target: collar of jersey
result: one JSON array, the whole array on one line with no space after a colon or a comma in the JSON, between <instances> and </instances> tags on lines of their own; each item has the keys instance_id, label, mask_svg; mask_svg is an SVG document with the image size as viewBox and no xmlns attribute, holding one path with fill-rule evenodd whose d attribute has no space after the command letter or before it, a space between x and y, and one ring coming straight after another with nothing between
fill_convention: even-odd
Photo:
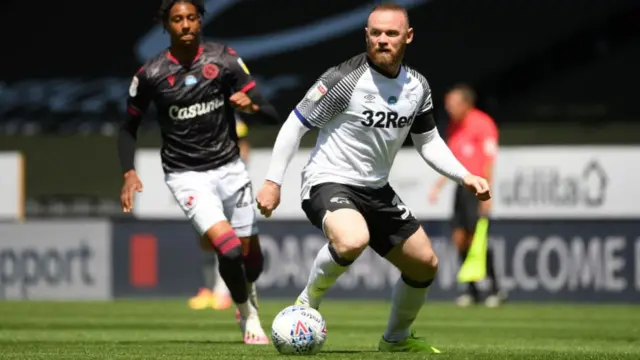
<instances>
[{"instance_id":1,"label":"collar of jersey","mask_svg":"<svg viewBox=\"0 0 640 360\"><path fill-rule=\"evenodd\" d=\"M401 72L402 70L402 63L398 71L395 75L391 75L387 72L386 72L378 66L372 61L368 55L366 55L366 58L369 65L372 69L381 75L388 78L393 79L397 78Z\"/></svg>"}]
</instances>

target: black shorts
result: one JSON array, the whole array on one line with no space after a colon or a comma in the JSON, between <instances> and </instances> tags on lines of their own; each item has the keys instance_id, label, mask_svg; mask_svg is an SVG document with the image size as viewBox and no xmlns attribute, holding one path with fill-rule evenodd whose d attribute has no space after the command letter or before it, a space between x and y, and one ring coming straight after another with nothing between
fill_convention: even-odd
<instances>
[{"instance_id":1,"label":"black shorts","mask_svg":"<svg viewBox=\"0 0 640 360\"><path fill-rule=\"evenodd\" d=\"M345 208L354 209L362 214L368 226L370 237L369 246L381 256L385 256L391 249L411 236L419 229L420 225L392 188L388 184L381 188L376 189L346 185L335 183L324 183L313 186L310 191L310 198L302 201L302 208L310 222L319 229L323 231L323 220L326 212Z\"/></svg>"},{"instance_id":2,"label":"black shorts","mask_svg":"<svg viewBox=\"0 0 640 360\"><path fill-rule=\"evenodd\" d=\"M454 214L452 222L452 228L461 228L471 232L475 231L475 228L480 216L479 211L479 201L472 192L469 191L461 185L456 188L454 203Z\"/></svg>"}]
</instances>

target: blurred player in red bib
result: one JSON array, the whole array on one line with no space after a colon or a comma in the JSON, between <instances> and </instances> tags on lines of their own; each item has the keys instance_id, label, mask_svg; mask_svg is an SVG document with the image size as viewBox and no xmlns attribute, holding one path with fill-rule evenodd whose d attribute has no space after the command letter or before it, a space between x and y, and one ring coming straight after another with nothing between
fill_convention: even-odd
<instances>
[{"instance_id":1,"label":"blurred player in red bib","mask_svg":"<svg viewBox=\"0 0 640 360\"><path fill-rule=\"evenodd\" d=\"M448 92L445 98L445 106L450 118L450 124L448 130L448 145L456 157L470 172L486 178L490 183L492 178L494 162L497 155L499 134L494 120L487 114L475 107L476 95L473 89L466 85L457 85ZM492 202L491 200L481 202L461 186L457 186L455 194L454 207L454 216L452 220L452 239L459 251L461 262L465 260L475 233L476 225L481 217L488 218ZM491 292L485 300L486 306L495 307L499 305L505 299L499 288L495 275L492 250L488 249L487 254L487 273L492 285ZM459 306L465 307L479 302L481 298L475 282L469 282L468 293L461 296L456 300ZM433 203L437 202L441 191L448 181L446 177L441 177L432 189L429 196L429 201Z\"/></svg>"}]
</instances>

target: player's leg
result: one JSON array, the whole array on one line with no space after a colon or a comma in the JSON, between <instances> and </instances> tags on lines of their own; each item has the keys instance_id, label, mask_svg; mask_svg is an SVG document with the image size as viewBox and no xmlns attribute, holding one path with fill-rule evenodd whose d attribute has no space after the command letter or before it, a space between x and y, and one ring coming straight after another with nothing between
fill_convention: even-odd
<instances>
[{"instance_id":1,"label":"player's leg","mask_svg":"<svg viewBox=\"0 0 640 360\"><path fill-rule=\"evenodd\" d=\"M485 305L489 307L498 307L506 300L506 296L500 289L499 283L495 272L494 259L494 253L491 246L487 246L486 261L486 273L491 285L491 288L489 293L485 300ZM471 220L467 226L470 230L468 230L468 237L465 242L467 244L467 252L472 243L478 221L480 219L479 206L479 202L474 195L467 191L468 203L468 218Z\"/></svg>"},{"instance_id":2,"label":"player's leg","mask_svg":"<svg viewBox=\"0 0 640 360\"><path fill-rule=\"evenodd\" d=\"M212 297L212 307L217 310L226 310L232 305L232 301L229 289L220 274L219 267L219 261L214 261L213 268L211 273L213 278Z\"/></svg>"},{"instance_id":3,"label":"player's leg","mask_svg":"<svg viewBox=\"0 0 640 360\"><path fill-rule=\"evenodd\" d=\"M296 304L306 305L318 309L325 293L349 267L357 258L367 246L369 242L369 233L366 221L361 213L358 196L351 188L338 184L327 183L314 186L311 191L309 199L303 201L302 207L312 224L323 231L328 240L327 244L320 249L312 265L307 284L297 299Z\"/></svg>"},{"instance_id":4,"label":"player's leg","mask_svg":"<svg viewBox=\"0 0 640 360\"><path fill-rule=\"evenodd\" d=\"M256 233L249 236L242 237L240 238L243 245L243 253L245 266L245 270L249 287L249 297L256 308L259 308L258 297L257 292L256 283L263 270L264 263L264 259L260 244L259 237L257 230L257 226L253 226L256 228Z\"/></svg>"},{"instance_id":5,"label":"player's leg","mask_svg":"<svg viewBox=\"0 0 640 360\"><path fill-rule=\"evenodd\" d=\"M224 212L242 243L242 256L246 279L245 284L249 297L249 303L253 311L248 315L243 313L239 307L236 312L236 316L244 336L245 343L252 344L268 344L268 338L263 329L258 314L258 307L257 292L255 284L262 272L264 260L259 241L257 215L251 183L243 163L236 163L228 167L218 190L219 194L226 197L223 203ZM231 195L227 197L229 189L236 189Z\"/></svg>"},{"instance_id":6,"label":"player's leg","mask_svg":"<svg viewBox=\"0 0 640 360\"><path fill-rule=\"evenodd\" d=\"M241 241L230 224L227 220L221 220L210 226L204 233L202 240L204 246L209 246L209 250L217 253L220 274L223 280L228 286L232 300L240 311L247 316L255 311L248 300L248 292L243 259ZM222 213L222 208L219 212Z\"/></svg>"},{"instance_id":7,"label":"player's leg","mask_svg":"<svg viewBox=\"0 0 640 360\"><path fill-rule=\"evenodd\" d=\"M454 208L454 216L452 220L452 241L458 251L461 265L466 260L474 233L475 226L477 222L478 203L474 196L462 186L458 186L455 193ZM461 307L467 307L480 302L480 294L475 282L468 282L466 292L456 299L456 304ZM472 195L473 199L470 199L468 195Z\"/></svg>"},{"instance_id":8,"label":"player's leg","mask_svg":"<svg viewBox=\"0 0 640 360\"><path fill-rule=\"evenodd\" d=\"M173 194L176 200L201 236L202 248L217 252L221 276L229 288L233 301L244 316L248 316L255 312L248 299L247 283L245 273L241 242L224 214L222 201L211 185L212 181L210 173L199 172L169 173L166 178L167 185Z\"/></svg>"},{"instance_id":9,"label":"player's leg","mask_svg":"<svg viewBox=\"0 0 640 360\"><path fill-rule=\"evenodd\" d=\"M209 309L213 306L214 300L214 295L212 291L215 279L214 274L217 261L215 253L210 251L203 251L202 267L204 283L204 287L200 288L196 295L189 299L189 307L195 310Z\"/></svg>"},{"instance_id":10,"label":"player's leg","mask_svg":"<svg viewBox=\"0 0 640 360\"><path fill-rule=\"evenodd\" d=\"M259 234L258 221L252 187L248 173L236 175L244 184L234 195L223 201L225 214L230 220L232 226L240 238L243 249L243 256L246 274L249 287L250 299L256 308L258 307L257 294L255 283L263 271L264 259L259 240Z\"/></svg>"},{"instance_id":11,"label":"player's leg","mask_svg":"<svg viewBox=\"0 0 640 360\"><path fill-rule=\"evenodd\" d=\"M420 338L416 337L410 329L424 303L430 286L435 278L438 266L438 259L431 246L429 239L423 229L418 224L418 229L406 240L396 245L384 256L401 271L401 276L393 288L391 310L387 327L379 345L379 350L387 352L426 352L439 353L440 351ZM392 237L391 241L395 242Z\"/></svg>"},{"instance_id":12,"label":"player's leg","mask_svg":"<svg viewBox=\"0 0 640 360\"><path fill-rule=\"evenodd\" d=\"M386 330L379 344L379 350L387 352L437 352L439 351L413 335L410 329L412 324L423 305L430 286L434 280L437 271L438 261L427 236L415 218L389 185L372 193L370 200L372 211L367 220L372 234L370 244L371 248L389 261L399 269L401 274L393 289L391 310Z\"/></svg>"}]
</instances>

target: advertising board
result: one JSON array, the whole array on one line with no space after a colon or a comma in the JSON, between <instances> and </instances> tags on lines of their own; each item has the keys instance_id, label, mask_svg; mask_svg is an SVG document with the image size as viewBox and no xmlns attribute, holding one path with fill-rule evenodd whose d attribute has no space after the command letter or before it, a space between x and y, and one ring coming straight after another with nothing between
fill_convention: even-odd
<instances>
[{"instance_id":1,"label":"advertising board","mask_svg":"<svg viewBox=\"0 0 640 360\"><path fill-rule=\"evenodd\" d=\"M633 166L640 158L640 147L572 147L543 146L539 147L503 147L499 153L494 172L492 217L503 219L557 219L640 218L640 188L634 185L640 183L640 167ZM448 220L452 213L453 196L455 185L451 182L444 189L437 204L430 204L427 199L430 188L440 176L424 162L414 149L404 148L398 153L388 181L417 218L425 220ZM134 214L139 218L159 218L184 219L183 214L165 184L158 150L144 149L136 154L136 167L146 190L137 196ZM306 219L300 205L301 171L309 158L310 149L301 149L293 158L287 171L282 189L280 206L268 221ZM256 192L263 182L270 162L270 151L259 149L252 152L248 168Z\"/></svg>"},{"instance_id":2,"label":"advertising board","mask_svg":"<svg viewBox=\"0 0 640 360\"><path fill-rule=\"evenodd\" d=\"M544 221L496 220L491 225L491 243L495 253L495 262L502 288L508 292L511 300L536 301L593 301L640 302L640 227L636 221ZM151 296L184 297L192 296L203 284L201 268L202 253L190 224L184 221L138 221L116 222L114 230L114 296L139 297ZM261 298L295 298L306 283L309 271L318 249L327 242L321 233L304 221L269 221L260 224L262 250L265 257L265 268L257 283ZM388 299L393 285L398 279L398 271L368 248L328 293L327 297ZM441 221L423 223L439 259L439 270L429 295L431 299L449 300L460 294L465 287L456 281L460 258L449 239L448 223ZM485 280L479 283L480 289L488 290L490 284Z\"/></svg>"},{"instance_id":3,"label":"advertising board","mask_svg":"<svg viewBox=\"0 0 640 360\"><path fill-rule=\"evenodd\" d=\"M0 221L9 221L22 220L24 216L25 197L24 196L24 162L22 154L18 152L0 152L0 180Z\"/></svg>"},{"instance_id":4,"label":"advertising board","mask_svg":"<svg viewBox=\"0 0 640 360\"><path fill-rule=\"evenodd\" d=\"M111 298L111 226L109 221L31 221L24 223L0 224L0 299L17 300L23 299L36 300L103 300Z\"/></svg>"}]
</instances>

